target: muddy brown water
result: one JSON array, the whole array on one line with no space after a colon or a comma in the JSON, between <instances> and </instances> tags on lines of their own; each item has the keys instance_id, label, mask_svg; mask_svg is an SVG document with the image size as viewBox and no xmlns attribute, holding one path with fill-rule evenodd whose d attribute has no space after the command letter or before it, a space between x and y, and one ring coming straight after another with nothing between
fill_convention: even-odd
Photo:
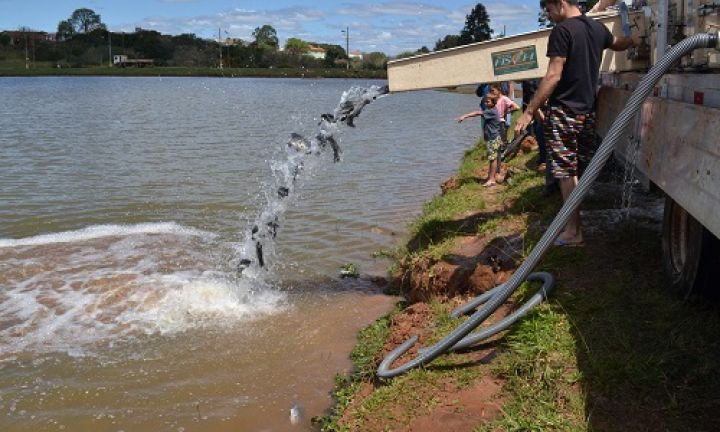
<instances>
[{"instance_id":1,"label":"muddy brown water","mask_svg":"<svg viewBox=\"0 0 720 432\"><path fill-rule=\"evenodd\" d=\"M389 310L396 299L380 295L368 276L383 276L388 262L372 258L372 251L395 246L426 199L439 192L438 184L456 170L458 159L477 137L479 124L457 124L451 119L477 106L475 96L425 92L392 95L367 106L353 128L342 134L343 162L334 165L329 157L303 179L281 222L270 269L252 277L238 277L233 266L238 244L272 191L271 162L280 156L291 131L308 135L316 130L319 114L333 110L343 91L354 85L383 84L377 81L166 78L0 78L4 103L0 107L0 294L0 430L5 431L238 431L311 430L309 418L328 409L334 375L351 367L347 357L358 329ZM364 277L355 281L338 278L340 265L354 261ZM298 402L304 415L300 425L290 426L289 409Z\"/></svg>"}]
</instances>

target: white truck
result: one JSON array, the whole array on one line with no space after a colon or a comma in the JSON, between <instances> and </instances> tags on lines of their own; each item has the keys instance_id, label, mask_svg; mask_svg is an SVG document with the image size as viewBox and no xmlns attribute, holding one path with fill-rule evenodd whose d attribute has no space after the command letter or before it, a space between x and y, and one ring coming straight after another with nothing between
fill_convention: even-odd
<instances>
[{"instance_id":1,"label":"white truck","mask_svg":"<svg viewBox=\"0 0 720 432\"><path fill-rule=\"evenodd\" d=\"M615 158L634 162L637 176L648 186L661 189L666 197L662 238L664 265L672 287L684 296L700 290L720 298L720 161L720 51L700 48L692 52L663 77L643 106L627 138L639 147L638 154L626 155L624 150L633 146L620 145L615 148ZM601 138L605 135L647 69L663 56L667 48L685 37L702 32L720 31L720 0L633 0L631 4L620 3L616 9L594 16L618 36L631 34L640 46L627 52L606 51L602 61L597 113L598 117L597 131ZM518 81L544 77L548 61L545 55L550 28L538 31L464 46L389 62L388 77L390 91L415 90L499 81Z\"/></svg>"}]
</instances>

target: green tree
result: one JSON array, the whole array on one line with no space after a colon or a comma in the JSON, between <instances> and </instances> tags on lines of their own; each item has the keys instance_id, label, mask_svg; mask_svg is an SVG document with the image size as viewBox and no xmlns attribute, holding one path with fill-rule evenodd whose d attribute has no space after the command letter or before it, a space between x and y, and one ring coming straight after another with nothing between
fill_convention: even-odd
<instances>
[{"instance_id":1,"label":"green tree","mask_svg":"<svg viewBox=\"0 0 720 432\"><path fill-rule=\"evenodd\" d=\"M325 58L324 63L326 67L331 67L335 66L336 61L340 59L344 59L348 57L344 49L338 45L325 45L321 47L326 48L326 54Z\"/></svg>"},{"instance_id":2,"label":"green tree","mask_svg":"<svg viewBox=\"0 0 720 432\"><path fill-rule=\"evenodd\" d=\"M542 29L545 28L552 28L554 25L547 14L547 13L543 8L538 14L538 28Z\"/></svg>"},{"instance_id":3,"label":"green tree","mask_svg":"<svg viewBox=\"0 0 720 432\"><path fill-rule=\"evenodd\" d=\"M285 49L288 53L297 55L305 53L309 51L310 44L304 41L297 38L289 38L286 42Z\"/></svg>"},{"instance_id":4,"label":"green tree","mask_svg":"<svg viewBox=\"0 0 720 432\"><path fill-rule=\"evenodd\" d=\"M75 34L75 30L69 20L60 21L58 25L57 32L57 38L61 41L67 40L71 38Z\"/></svg>"},{"instance_id":5,"label":"green tree","mask_svg":"<svg viewBox=\"0 0 720 432\"><path fill-rule=\"evenodd\" d=\"M276 30L271 26L266 24L260 27L254 29L253 36L258 47L265 48L277 49L279 45L277 34Z\"/></svg>"},{"instance_id":6,"label":"green tree","mask_svg":"<svg viewBox=\"0 0 720 432\"><path fill-rule=\"evenodd\" d=\"M385 68L387 64L388 58L384 53L380 52L372 52L364 55L364 66L368 69L380 70Z\"/></svg>"},{"instance_id":7,"label":"green tree","mask_svg":"<svg viewBox=\"0 0 720 432\"><path fill-rule=\"evenodd\" d=\"M490 27L490 19L484 4L478 3L466 17L466 23L460 34L460 45L490 40L492 35L493 31Z\"/></svg>"},{"instance_id":8,"label":"green tree","mask_svg":"<svg viewBox=\"0 0 720 432\"><path fill-rule=\"evenodd\" d=\"M99 28L104 29L105 25L101 21L101 16L93 11L93 10L85 8L75 10L67 21L72 25L75 33L86 33Z\"/></svg>"},{"instance_id":9,"label":"green tree","mask_svg":"<svg viewBox=\"0 0 720 432\"><path fill-rule=\"evenodd\" d=\"M416 54L417 56L417 52L413 51L405 51L400 53L395 56L395 59L401 59L415 56Z\"/></svg>"},{"instance_id":10,"label":"green tree","mask_svg":"<svg viewBox=\"0 0 720 432\"><path fill-rule=\"evenodd\" d=\"M438 39L435 44L434 51L436 51L450 48L455 47L460 45L460 35L447 35L442 39Z\"/></svg>"},{"instance_id":11,"label":"green tree","mask_svg":"<svg viewBox=\"0 0 720 432\"><path fill-rule=\"evenodd\" d=\"M0 46L1 46L5 47L10 45L11 41L11 37L5 32L1 32L0 35Z\"/></svg>"}]
</instances>

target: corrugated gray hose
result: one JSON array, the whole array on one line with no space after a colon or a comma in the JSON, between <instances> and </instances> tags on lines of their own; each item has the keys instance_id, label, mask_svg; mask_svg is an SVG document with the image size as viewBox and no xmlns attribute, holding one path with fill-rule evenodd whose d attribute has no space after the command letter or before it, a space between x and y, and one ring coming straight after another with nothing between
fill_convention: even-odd
<instances>
[{"instance_id":1,"label":"corrugated gray hose","mask_svg":"<svg viewBox=\"0 0 720 432\"><path fill-rule=\"evenodd\" d=\"M410 361L395 369L389 369L393 362L412 347L417 342L418 336L412 337L387 355L378 368L377 375L383 378L391 378L431 361L446 351L468 347L506 328L522 316L533 306L541 301L554 284L553 276L543 272L531 274L531 270L537 265L567 222L571 214L579 205L610 156L617 142L659 80L681 57L698 48L718 48L718 33L704 33L690 36L674 46L651 68L630 97L623 111L618 115L575 189L570 195L546 231L528 257L508 281L453 312L454 317L466 313L484 303L483 307L475 312L471 317L436 344L420 350L418 355ZM484 330L474 334L469 334L507 300L524 280L539 280L544 282L540 291L512 315Z\"/></svg>"}]
</instances>

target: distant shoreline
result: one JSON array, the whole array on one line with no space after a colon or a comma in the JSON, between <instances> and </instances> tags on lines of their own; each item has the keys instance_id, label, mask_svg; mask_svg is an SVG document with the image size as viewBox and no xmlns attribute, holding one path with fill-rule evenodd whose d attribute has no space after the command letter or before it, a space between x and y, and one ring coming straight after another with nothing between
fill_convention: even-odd
<instances>
[{"instance_id":1,"label":"distant shoreline","mask_svg":"<svg viewBox=\"0 0 720 432\"><path fill-rule=\"evenodd\" d=\"M11 68L5 69L0 66L0 77L47 76L101 76L178 77L221 77L228 78L251 77L282 78L348 78L371 79L387 79L386 71L331 69L262 68L227 68L223 69L209 68L161 67L135 68L120 68L100 67L78 68L63 68L41 67L27 69L21 68Z\"/></svg>"}]
</instances>

